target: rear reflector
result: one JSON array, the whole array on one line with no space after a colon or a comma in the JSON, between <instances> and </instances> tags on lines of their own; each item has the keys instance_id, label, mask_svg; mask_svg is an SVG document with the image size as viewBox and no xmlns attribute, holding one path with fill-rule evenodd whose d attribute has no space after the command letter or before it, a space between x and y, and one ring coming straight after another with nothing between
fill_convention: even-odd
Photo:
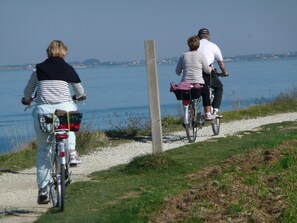
<instances>
[{"instance_id":1,"label":"rear reflector","mask_svg":"<svg viewBox=\"0 0 297 223\"><path fill-rule=\"evenodd\" d=\"M65 152L60 152L60 157L65 157Z\"/></svg>"},{"instance_id":2,"label":"rear reflector","mask_svg":"<svg viewBox=\"0 0 297 223\"><path fill-rule=\"evenodd\" d=\"M68 137L67 133L62 133L64 134L56 134L56 139L67 139Z\"/></svg>"}]
</instances>

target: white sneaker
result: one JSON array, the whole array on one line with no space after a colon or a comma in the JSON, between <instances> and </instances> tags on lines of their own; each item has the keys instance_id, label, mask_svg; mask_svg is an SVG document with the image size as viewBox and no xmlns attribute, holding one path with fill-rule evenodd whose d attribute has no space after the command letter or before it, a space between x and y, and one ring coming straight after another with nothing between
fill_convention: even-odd
<instances>
[{"instance_id":1,"label":"white sneaker","mask_svg":"<svg viewBox=\"0 0 297 223\"><path fill-rule=\"evenodd\" d=\"M38 194L37 203L40 204L47 204L49 203L49 199L47 187L43 187L45 188L41 188L38 190Z\"/></svg>"},{"instance_id":2,"label":"white sneaker","mask_svg":"<svg viewBox=\"0 0 297 223\"><path fill-rule=\"evenodd\" d=\"M80 165L81 161L76 152L74 152L70 154L70 162L69 163L71 167L79 166L78 165L79 163Z\"/></svg>"},{"instance_id":3,"label":"white sneaker","mask_svg":"<svg viewBox=\"0 0 297 223\"><path fill-rule=\"evenodd\" d=\"M215 117L214 115L209 113L210 114L205 114L205 120L210 121L216 118Z\"/></svg>"}]
</instances>

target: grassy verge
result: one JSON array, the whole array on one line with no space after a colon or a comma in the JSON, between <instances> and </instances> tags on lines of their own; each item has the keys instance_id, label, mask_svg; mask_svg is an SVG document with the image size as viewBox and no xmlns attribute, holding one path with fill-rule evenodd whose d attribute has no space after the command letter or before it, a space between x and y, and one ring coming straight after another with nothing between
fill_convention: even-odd
<instances>
[{"instance_id":1,"label":"grassy verge","mask_svg":"<svg viewBox=\"0 0 297 223\"><path fill-rule=\"evenodd\" d=\"M35 142L31 142L31 143L25 145L24 149L18 152L8 154L0 155L0 162L1 166L0 170L0 174L7 172L14 172L29 168L35 165L36 159L37 146Z\"/></svg>"},{"instance_id":2,"label":"grassy verge","mask_svg":"<svg viewBox=\"0 0 297 223\"><path fill-rule=\"evenodd\" d=\"M287 99L277 97L273 102L265 104L263 104L252 106L246 109L240 109L236 111L223 112L223 117L222 122L226 122L234 120L246 119L259 117L264 116L279 114L279 113L294 112L296 111L297 102L296 98L285 98Z\"/></svg>"},{"instance_id":3,"label":"grassy verge","mask_svg":"<svg viewBox=\"0 0 297 223\"><path fill-rule=\"evenodd\" d=\"M294 205L296 197L294 189L297 182L296 178L297 158L296 150L297 144L297 125L294 121L278 124L270 124L255 132L250 131L242 132L240 136L216 139L189 145L157 155L149 155L136 158L129 164L117 166L106 171L95 172L91 176L91 181L74 183L69 186L66 201L67 207L65 213L59 213L56 209L52 209L36 222L159 222L217 222L221 220L228 222L238 221L243 222L297 222L297 216L296 209Z\"/></svg>"}]
</instances>

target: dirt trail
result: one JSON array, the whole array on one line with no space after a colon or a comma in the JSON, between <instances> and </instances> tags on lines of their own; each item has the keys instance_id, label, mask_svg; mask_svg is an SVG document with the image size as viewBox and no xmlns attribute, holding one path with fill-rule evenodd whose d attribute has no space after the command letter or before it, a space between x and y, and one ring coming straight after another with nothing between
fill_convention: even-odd
<instances>
[{"instance_id":1,"label":"dirt trail","mask_svg":"<svg viewBox=\"0 0 297 223\"><path fill-rule=\"evenodd\" d=\"M0 176L0 223L28 223L33 222L50 208L52 207L51 204L45 205L37 205L37 198L36 171L34 167L17 173L5 173ZM81 157L82 163L78 168L72 168L72 177L74 182L77 181L87 180L89 174L95 171L106 169L119 164L127 163L134 157L152 152L151 141L145 140L142 142L135 142L129 143L115 147L109 147L101 149L89 155ZM286 121L293 121L297 119L297 113L289 113L272 116L264 117L255 119L235 121L236 122L224 123L221 127L221 131L219 137L223 137L235 134L240 131L252 130L262 125L270 123L276 123ZM164 142L164 151L182 146L188 144L187 140L185 137L185 132L178 132L170 134L164 134L163 138ZM201 130L199 129L197 142L205 140L214 137L210 127L206 127Z\"/></svg>"}]
</instances>

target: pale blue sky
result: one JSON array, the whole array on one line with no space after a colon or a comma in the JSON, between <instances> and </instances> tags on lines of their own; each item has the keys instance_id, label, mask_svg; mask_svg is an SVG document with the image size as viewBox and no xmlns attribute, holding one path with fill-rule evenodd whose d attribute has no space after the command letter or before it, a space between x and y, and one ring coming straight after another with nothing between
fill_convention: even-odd
<instances>
[{"instance_id":1,"label":"pale blue sky","mask_svg":"<svg viewBox=\"0 0 297 223\"><path fill-rule=\"evenodd\" d=\"M8 65L40 62L46 58L45 50L52 39L60 39L70 48L66 61L82 61L89 58L96 58L102 61L120 61L145 59L144 40L156 40L157 59L179 56L181 52L187 50L186 41L188 37L197 33L198 29L208 27L212 35L212 40L220 46L224 56L232 56L259 53L281 53L297 51L297 12L297 0L164 0L31 0L0 0L0 65Z\"/></svg>"}]
</instances>

